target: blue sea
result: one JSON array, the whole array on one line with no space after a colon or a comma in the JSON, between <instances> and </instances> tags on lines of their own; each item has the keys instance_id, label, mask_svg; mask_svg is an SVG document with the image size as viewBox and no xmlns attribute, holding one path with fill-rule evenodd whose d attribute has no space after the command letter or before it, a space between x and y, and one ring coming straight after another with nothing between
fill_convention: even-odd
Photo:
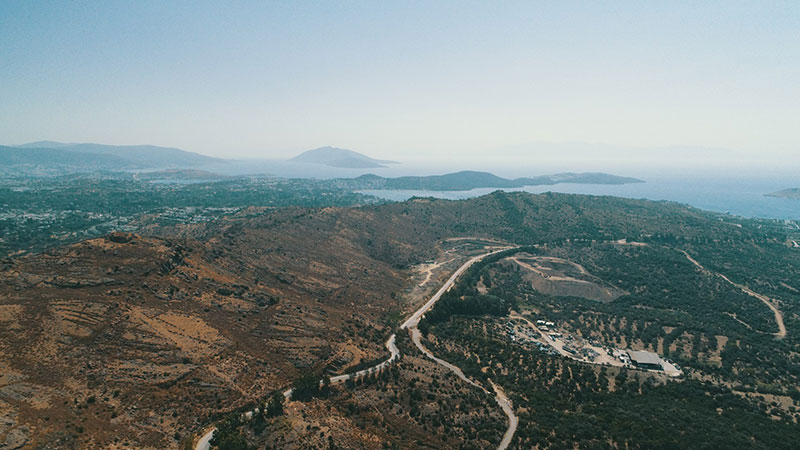
<instances>
[{"instance_id":1,"label":"blue sea","mask_svg":"<svg viewBox=\"0 0 800 450\"><path fill-rule=\"evenodd\" d=\"M642 178L647 182L622 185L559 184L544 186L532 186L507 190L537 193L552 192L597 195L606 195L638 199L665 200L687 204L701 209L746 217L800 220L800 200L768 197L763 194L800 186L800 177L760 177L744 178L740 177L670 176L653 175ZM498 189L483 188L466 191L373 190L360 191L360 192L395 201L402 201L414 196L426 196L449 199L462 199L485 195Z\"/></svg>"}]
</instances>

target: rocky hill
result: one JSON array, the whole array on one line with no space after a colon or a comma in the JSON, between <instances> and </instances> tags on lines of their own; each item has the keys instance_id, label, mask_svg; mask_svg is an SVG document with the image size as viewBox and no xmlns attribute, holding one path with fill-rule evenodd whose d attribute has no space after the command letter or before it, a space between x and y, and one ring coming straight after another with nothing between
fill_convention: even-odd
<instances>
[{"instance_id":1,"label":"rocky hill","mask_svg":"<svg viewBox=\"0 0 800 450\"><path fill-rule=\"evenodd\" d=\"M21 431L29 445L64 448L106 447L114 444L158 448L173 447L219 413L230 410L289 383L307 371L323 366L341 368L381 355L382 318L391 307L392 293L400 290L402 276L388 264L371 257L344 235L329 240L279 233L281 217L261 222L265 228L250 230L237 223L223 224L208 241L150 238L120 233L14 261L3 268L0 285L0 319L4 323L0 335L0 401L14 429ZM342 334L346 321L370 332L363 335Z\"/></svg>"},{"instance_id":2,"label":"rocky hill","mask_svg":"<svg viewBox=\"0 0 800 450\"><path fill-rule=\"evenodd\" d=\"M117 233L40 253L2 261L0 276L0 438L42 448L137 447L174 449L226 414L265 397L309 373L340 373L385 356L383 343L406 312L426 294L413 279L412 266L440 257L445 239L481 237L522 244L553 243L584 240L649 239L702 248L744 248L745 243L764 241L771 251L747 252L749 258L789 258L791 250L783 244L781 235L754 222L730 223L716 215L673 204L588 196L499 192L462 202L416 198L406 202L354 208L248 208L228 217L201 224L147 227L140 235ZM323 439L315 429L323 420L338 446L386 440L387 429L414 431L391 435L412 447L429 440L447 448L474 435L475 442L493 442L500 427L496 411L477 412L488 402L442 388L423 394L411 388L409 396L462 407L445 418L455 442L398 405L382 391L370 390L376 399L341 399L341 404L294 405L294 418L307 417L301 427L285 430L283 448L304 448ZM424 360L408 359L397 376L411 384L446 379L447 374L425 366ZM779 286L768 277L793 280L779 272L795 265L759 263L764 286ZM741 261L719 250L729 273L744 272ZM381 402L388 416L357 423Z\"/></svg>"}]
</instances>

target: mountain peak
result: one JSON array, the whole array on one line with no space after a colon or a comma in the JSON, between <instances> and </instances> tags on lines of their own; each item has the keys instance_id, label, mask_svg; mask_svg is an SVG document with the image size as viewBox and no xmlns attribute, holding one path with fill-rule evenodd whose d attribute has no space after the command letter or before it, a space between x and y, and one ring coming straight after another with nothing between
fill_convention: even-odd
<instances>
[{"instance_id":1,"label":"mountain peak","mask_svg":"<svg viewBox=\"0 0 800 450\"><path fill-rule=\"evenodd\" d=\"M294 157L289 159L289 161L304 163L318 164L341 168L378 168L385 167L385 164L397 164L393 161L375 159L361 153L346 149L330 146L326 146L306 151Z\"/></svg>"}]
</instances>

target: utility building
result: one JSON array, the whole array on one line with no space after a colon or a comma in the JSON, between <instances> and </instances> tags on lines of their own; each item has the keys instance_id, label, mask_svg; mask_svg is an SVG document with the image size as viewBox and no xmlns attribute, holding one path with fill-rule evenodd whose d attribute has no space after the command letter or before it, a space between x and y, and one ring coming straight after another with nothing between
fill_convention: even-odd
<instances>
[{"instance_id":1,"label":"utility building","mask_svg":"<svg viewBox=\"0 0 800 450\"><path fill-rule=\"evenodd\" d=\"M659 355L655 353L647 351L628 351L629 355L632 362L637 368L653 370L663 370L662 361Z\"/></svg>"}]
</instances>

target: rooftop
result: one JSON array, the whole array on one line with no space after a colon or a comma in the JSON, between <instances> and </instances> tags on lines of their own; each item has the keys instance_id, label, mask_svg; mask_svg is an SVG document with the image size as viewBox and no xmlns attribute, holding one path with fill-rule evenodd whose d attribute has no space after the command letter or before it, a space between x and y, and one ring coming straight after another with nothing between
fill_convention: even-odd
<instances>
[{"instance_id":1,"label":"rooftop","mask_svg":"<svg viewBox=\"0 0 800 450\"><path fill-rule=\"evenodd\" d=\"M661 359L659 355L655 353L647 351L629 351L629 353L631 360L638 364L661 364Z\"/></svg>"}]
</instances>

